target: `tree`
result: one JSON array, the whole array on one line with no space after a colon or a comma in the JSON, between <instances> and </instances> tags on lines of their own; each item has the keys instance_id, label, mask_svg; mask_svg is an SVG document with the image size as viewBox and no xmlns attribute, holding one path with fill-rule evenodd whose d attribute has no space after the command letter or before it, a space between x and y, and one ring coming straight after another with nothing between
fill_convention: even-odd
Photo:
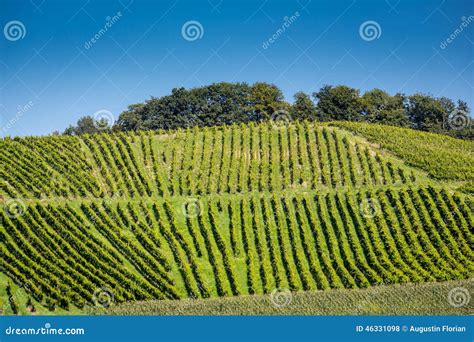
<instances>
[{"instance_id":1,"label":"tree","mask_svg":"<svg viewBox=\"0 0 474 342\"><path fill-rule=\"evenodd\" d=\"M188 89L182 87L172 89L171 94L160 97L152 97L144 102L130 105L120 115L114 126L110 128L107 120L95 120L90 116L85 116L79 119L76 125L69 126L63 133L69 135L90 134L107 131L127 131L169 129L236 124L260 121L272 119L275 113L280 117L282 113L290 119L328 121L334 120L363 121L411 128L454 136L466 139L473 139L474 132L471 123L470 110L466 102L458 100L457 105L450 99L444 97L436 98L432 96L418 93L408 97L398 93L393 96L380 89L374 89L366 92L361 96L358 89L342 85L335 86L325 85L318 91L309 95L298 91L294 96L294 103L291 105L285 101L282 91L275 85L263 82L257 82L251 85L244 83L219 82L210 85Z\"/></svg>"},{"instance_id":2,"label":"tree","mask_svg":"<svg viewBox=\"0 0 474 342\"><path fill-rule=\"evenodd\" d=\"M116 127L125 130L148 129L173 129L181 127L208 126L247 122L252 121L258 121L270 118L275 111L282 109L288 109L289 105L283 100L283 94L276 86L260 82L250 86L246 83L231 83L223 82L190 89L180 88L174 88L170 94L159 98L152 98L143 104L135 104L119 115Z\"/></svg>"},{"instance_id":3,"label":"tree","mask_svg":"<svg viewBox=\"0 0 474 342\"><path fill-rule=\"evenodd\" d=\"M297 92L294 96L294 102L291 107L290 114L293 119L306 120L304 119L310 120L314 120L317 118L317 114L316 107L309 95L308 95L303 92Z\"/></svg>"},{"instance_id":4,"label":"tree","mask_svg":"<svg viewBox=\"0 0 474 342\"><path fill-rule=\"evenodd\" d=\"M418 93L408 97L408 100L405 109L410 120L413 128L425 131L440 133L445 132L445 127L449 114L454 111L456 107L453 101L444 97L440 98L435 98L429 95Z\"/></svg>"},{"instance_id":5,"label":"tree","mask_svg":"<svg viewBox=\"0 0 474 342\"><path fill-rule=\"evenodd\" d=\"M137 130L144 129L145 108L145 104L139 103L135 104L129 105L127 110L121 113L114 127L119 127L124 130L132 130L136 131Z\"/></svg>"},{"instance_id":6,"label":"tree","mask_svg":"<svg viewBox=\"0 0 474 342\"><path fill-rule=\"evenodd\" d=\"M94 119L90 116L85 116L80 118L77 122L75 129L75 134L79 135L89 133L89 134L98 132L97 131L97 127L96 127Z\"/></svg>"},{"instance_id":7,"label":"tree","mask_svg":"<svg viewBox=\"0 0 474 342\"><path fill-rule=\"evenodd\" d=\"M110 129L109 122L105 119L96 120L91 116L86 116L79 118L75 126L71 125L65 129L64 134L67 135L73 135L92 134L100 132L108 131Z\"/></svg>"},{"instance_id":8,"label":"tree","mask_svg":"<svg viewBox=\"0 0 474 342\"><path fill-rule=\"evenodd\" d=\"M203 98L205 103L203 107L203 125L208 126L246 122L251 120L252 114L251 102L250 97L253 89L246 83L232 83L222 82L213 84L209 86L195 89L196 98Z\"/></svg>"},{"instance_id":9,"label":"tree","mask_svg":"<svg viewBox=\"0 0 474 342\"><path fill-rule=\"evenodd\" d=\"M473 120L471 116L471 111L467 103L461 100L458 100L456 109L449 113L445 123L444 127L447 131L446 133L454 137L463 139L474 140L474 128L472 124Z\"/></svg>"},{"instance_id":10,"label":"tree","mask_svg":"<svg viewBox=\"0 0 474 342\"><path fill-rule=\"evenodd\" d=\"M69 125L64 131L63 134L68 135L74 135L75 133L74 134L75 130L75 127L73 125Z\"/></svg>"},{"instance_id":11,"label":"tree","mask_svg":"<svg viewBox=\"0 0 474 342\"><path fill-rule=\"evenodd\" d=\"M313 97L317 100L316 108L322 121L339 120L359 121L361 118L361 107L359 95L359 90L346 86L341 85L336 87L325 85L317 92L313 93Z\"/></svg>"},{"instance_id":12,"label":"tree","mask_svg":"<svg viewBox=\"0 0 474 342\"><path fill-rule=\"evenodd\" d=\"M277 86L268 84L263 82L257 82L252 86L250 95L251 111L252 112L251 121L258 121L270 119L274 113L280 110L288 110L289 106L284 100L283 94Z\"/></svg>"},{"instance_id":13,"label":"tree","mask_svg":"<svg viewBox=\"0 0 474 342\"><path fill-rule=\"evenodd\" d=\"M409 126L410 122L404 108L405 96L401 94L397 94L393 96L382 90L378 89L374 89L366 92L360 99L361 109L361 114L364 120L375 123L381 123L389 125L406 127Z\"/></svg>"}]
</instances>

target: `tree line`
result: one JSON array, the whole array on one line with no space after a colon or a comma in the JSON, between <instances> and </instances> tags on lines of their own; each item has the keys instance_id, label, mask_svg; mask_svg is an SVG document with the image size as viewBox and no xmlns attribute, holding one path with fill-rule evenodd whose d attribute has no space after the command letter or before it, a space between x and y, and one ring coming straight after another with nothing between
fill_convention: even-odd
<instances>
[{"instance_id":1,"label":"tree line","mask_svg":"<svg viewBox=\"0 0 474 342\"><path fill-rule=\"evenodd\" d=\"M326 85L311 94L300 92L296 93L292 104L285 101L282 91L277 86L263 82L259 82L252 84L223 82L189 89L175 87L169 96L152 97L144 102L130 105L122 112L114 123L110 123L95 119L91 116L84 116L65 130L63 134L72 135L110 131L125 131L171 129L223 125L265 121L272 119L326 121L363 121L410 128L449 135L470 140L474 139L470 109L466 102L420 93L409 95L398 93L391 95L382 89L374 89L361 94L359 89L343 85L334 86Z\"/></svg>"}]
</instances>

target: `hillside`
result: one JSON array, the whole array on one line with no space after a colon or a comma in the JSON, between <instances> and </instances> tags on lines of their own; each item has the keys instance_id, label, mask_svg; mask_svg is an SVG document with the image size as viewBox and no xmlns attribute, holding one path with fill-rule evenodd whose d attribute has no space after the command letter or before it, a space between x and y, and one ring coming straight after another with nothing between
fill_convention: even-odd
<instances>
[{"instance_id":1,"label":"hillside","mask_svg":"<svg viewBox=\"0 0 474 342\"><path fill-rule=\"evenodd\" d=\"M269 123L185 130L5 139L0 141L0 193L5 210L0 211L0 272L21 288L19 292L32 298L38 307L75 312L91 305L106 306L135 300L202 298L268 294L278 289L297 291L364 288L387 284L434 282L465 279L473 276L474 266L472 196L454 190L461 182L472 182L472 144L453 139L438 148L451 152L457 163L453 166L451 157L441 158L435 148L428 149L424 133L410 131L410 137L394 128L369 125L364 129L342 123L323 125L296 123L287 127ZM422 159L418 160L411 151L422 151ZM445 177L439 177L441 170L448 170Z\"/></svg>"},{"instance_id":2,"label":"hillside","mask_svg":"<svg viewBox=\"0 0 474 342\"><path fill-rule=\"evenodd\" d=\"M253 315L257 314L262 315L441 315L472 315L474 308L472 302L460 307L452 306L446 299L453 288L463 288L471 292L474 288L473 278L465 280L413 284L382 285L363 289L337 289L322 291L310 291L289 293L284 291L279 294L280 305L275 305L276 296L272 294L195 300L189 299L177 301L172 300L152 301L142 301L120 304L107 309L107 313L113 315ZM91 312L95 314L104 312L104 308L94 308Z\"/></svg>"},{"instance_id":3,"label":"hillside","mask_svg":"<svg viewBox=\"0 0 474 342\"><path fill-rule=\"evenodd\" d=\"M365 144L350 139L348 134L328 128L315 129L309 124L293 125L286 129L268 124L252 125L209 128L184 131L153 132L106 134L78 137L25 138L2 141L2 180L0 190L5 196L14 197L47 199L51 197L88 198L123 196L132 197L153 196L200 195L222 193L271 192L293 189L307 190L405 183L416 180L413 170L402 167L394 160L383 158Z\"/></svg>"},{"instance_id":4,"label":"hillside","mask_svg":"<svg viewBox=\"0 0 474 342\"><path fill-rule=\"evenodd\" d=\"M335 125L355 132L361 134L372 142L379 144L381 148L387 149L406 161L410 165L420 168L428 172L430 176L442 180L455 180L472 181L474 178L474 141L462 140L450 137L432 133L415 131L405 128L354 122L340 122Z\"/></svg>"}]
</instances>

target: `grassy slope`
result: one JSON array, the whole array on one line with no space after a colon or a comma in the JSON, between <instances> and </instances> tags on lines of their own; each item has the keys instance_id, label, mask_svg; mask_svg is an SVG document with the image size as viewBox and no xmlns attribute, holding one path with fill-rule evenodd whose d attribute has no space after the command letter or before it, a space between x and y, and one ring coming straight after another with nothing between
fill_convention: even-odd
<instances>
[{"instance_id":1,"label":"grassy slope","mask_svg":"<svg viewBox=\"0 0 474 342\"><path fill-rule=\"evenodd\" d=\"M163 301L154 301L130 303L115 306L105 311L101 310L93 310L92 313L118 315L252 315L256 314L260 315L470 315L474 314L474 302L472 301L460 307L451 306L448 300L449 291L458 287L466 289L472 293L474 289L474 278L465 280L436 283L412 284L379 286L366 289L297 292L292 294L291 301L286 305L278 307L273 304L271 295L245 296L234 298L225 298L201 300Z\"/></svg>"},{"instance_id":2,"label":"grassy slope","mask_svg":"<svg viewBox=\"0 0 474 342\"><path fill-rule=\"evenodd\" d=\"M344 310L344 305L349 304L347 310L351 311L353 306L361 300L361 293L367 293L363 291L375 291L378 289L374 288L368 290L358 291L349 290L309 293L296 293L294 297L294 305L282 309L295 313L299 313L317 314L317 312L312 310L319 310L320 313L325 314L333 313L338 314L337 310ZM214 299L206 300L205 304L200 304L203 302L195 301L189 301L187 300L182 303L173 302L171 306L176 308L178 311L188 307L190 313L194 312L199 313L201 309L208 313L218 313L224 310L236 310L235 313L268 313L264 310L274 310L271 308L266 308L264 301L268 301L268 297L261 297L257 296L253 297L244 296L236 298ZM443 284L433 284L433 289L420 292L417 286L413 287L404 287L402 288L409 292L413 290L415 294L420 296L419 304L424 301L432 304L422 305L416 306L425 312L429 312L430 308L433 308L435 314L438 309L442 311L447 309L433 303L440 300L440 293L447 288L442 288ZM399 166L407 170L412 170L417 176L417 184L428 183L440 185L442 183L434 182L423 175L423 174L404 165L405 160L417 167L424 168L429 171L428 165L418 164L412 160L417 154L403 153L403 150L397 151L393 151L404 160L398 160L385 151L380 153L384 159L392 161L394 165ZM434 167L437 173L444 172L447 168L452 174L452 164L451 159L447 158L438 162ZM452 150L459 154L464 155L471 150L470 144L456 147L443 146L445 152L447 153ZM244 267L246 263L242 260L235 260L238 277L244 282L246 278ZM380 291L388 290L382 293L388 294L386 298L398 298L393 294L400 292L407 294L401 287L394 287L392 291L387 288L382 287ZM432 149L423 149L424 143L424 137L415 139L417 146L416 150L426 151L425 157L430 153L437 153ZM341 306L331 306L331 308L326 308L328 312L324 312L326 301L332 302L335 300L341 300ZM306 189L293 188L281 192L282 197L286 193L290 194L301 192L306 192ZM185 197L179 196L169 198L169 200L176 203L178 210ZM383 306L380 302L373 312L374 314L380 309L382 314L388 310L388 305ZM470 161L470 159L462 158L457 161L462 166L456 165L466 170L465 163ZM228 226L228 218L220 216L219 221L223 226ZM131 144L137 155L141 155L141 150L138 144ZM358 139L347 132L340 131L341 135L346 135L350 137L352 142ZM42 202L58 204L59 200L53 198ZM235 196L241 195L223 194L218 196L230 199ZM77 206L84 200L77 198L71 204ZM37 305L38 313L49 313L39 305ZM115 203L119 202L124 203L129 199L122 198L111 201ZM321 188L317 192L331 192L335 189ZM400 305L394 307L399 308L400 313L408 312ZM94 230L93 230L97 236L105 241L104 237ZM209 268L208 262L203 262L203 268ZM79 312L75 307L69 313L75 313ZM378 151L375 147L370 146L371 151ZM86 154L88 159L92 158L89 152ZM55 313L65 313L58 309ZM311 303L311 307L307 308L307 303ZM133 270L131 266L126 263L127 267ZM2 285L5 278L0 278ZM364 141L360 140L360 144L366 144ZM139 198L135 198L134 201L139 201ZM168 302L161 303L166 306ZM371 140L368 133L367 138ZM415 134L422 134L416 131ZM166 140L173 139L167 137ZM455 153L453 158L457 158ZM31 202L29 198L26 202ZM169 309L172 313L174 309ZM470 169L472 172L472 163ZM332 294L337 297L331 297ZM256 300L256 304L251 304L255 302ZM389 148L384 145L383 147ZM391 141L389 138L387 141ZM448 283L446 286L450 286Z\"/></svg>"},{"instance_id":3,"label":"grassy slope","mask_svg":"<svg viewBox=\"0 0 474 342\"><path fill-rule=\"evenodd\" d=\"M12 291L13 297L19 308L19 313L22 315L77 315L84 312L73 306L70 307L69 311L64 310L60 308L56 308L53 312L49 310L40 303L35 300L21 287L14 283L10 279L10 283L12 287ZM0 284L3 286L0 286L0 315L11 315L13 314L6 291L6 285L8 281L8 277L4 274L0 272ZM35 312L30 312L26 305L28 298L30 298L35 308Z\"/></svg>"},{"instance_id":4,"label":"grassy slope","mask_svg":"<svg viewBox=\"0 0 474 342\"><path fill-rule=\"evenodd\" d=\"M452 138L447 136L425 132L416 131L409 129L384 125L350 122L335 122L329 124L352 131L363 136L372 142L402 158L408 164L427 171L430 176L442 180L449 180L472 181L474 178L474 142Z\"/></svg>"},{"instance_id":5,"label":"grassy slope","mask_svg":"<svg viewBox=\"0 0 474 342\"><path fill-rule=\"evenodd\" d=\"M123 197L194 195L256 191L302 190L336 188L343 186L340 181L332 185L322 179L317 165L310 165L312 159L318 159L317 155L309 155L308 151L316 151L319 146L323 146L323 157L328 161L328 138L334 150L333 128L329 129L329 137L322 136L320 125L298 123L290 126L288 130L278 130L267 124L247 126L217 127L174 132L166 134L161 132L145 132L125 134L103 134L87 137L33 137L0 140L1 155L0 166L6 171L0 174L0 196L27 199L40 199L45 202L63 197L68 200L72 198ZM250 173L273 168L272 163L281 164L282 170L276 170L275 178L260 186L247 178L255 177ZM217 179L218 173L209 175L209 165L213 171L222 169L222 163L231 159L231 165L222 170L229 178ZM338 138L348 137L349 141L355 141L352 134L337 129ZM357 142L362 149L368 147L373 158L377 151L363 142ZM230 184L235 180L236 173L244 175L244 181L238 180L238 184ZM386 160L394 162L392 156L386 155ZM300 132L312 132L309 138ZM124 155L126 167L120 162ZM334 165L339 173L337 159ZM286 174L282 169L290 169ZM326 165L328 171L333 169ZM263 135L267 141L262 141ZM221 151L227 152L221 156Z\"/></svg>"}]
</instances>

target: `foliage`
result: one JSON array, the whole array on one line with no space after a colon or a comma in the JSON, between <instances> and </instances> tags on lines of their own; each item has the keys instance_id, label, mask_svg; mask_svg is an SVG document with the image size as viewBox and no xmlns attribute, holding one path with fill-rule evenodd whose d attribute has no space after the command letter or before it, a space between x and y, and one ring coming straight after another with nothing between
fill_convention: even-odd
<instances>
[{"instance_id":1,"label":"foliage","mask_svg":"<svg viewBox=\"0 0 474 342\"><path fill-rule=\"evenodd\" d=\"M65 135L73 135L92 134L106 131L110 130L109 124L106 119L101 119L97 120L90 116L85 116L80 118L77 122L75 126L70 125L64 132Z\"/></svg>"},{"instance_id":2,"label":"foliage","mask_svg":"<svg viewBox=\"0 0 474 342\"><path fill-rule=\"evenodd\" d=\"M398 94L391 96L383 90L377 89L372 89L374 90L368 91L361 96L360 100L362 108L362 116L365 121L373 123L381 123L394 126L408 127L410 123L408 115L406 115L404 106L405 98L402 94Z\"/></svg>"},{"instance_id":3,"label":"foliage","mask_svg":"<svg viewBox=\"0 0 474 342\"><path fill-rule=\"evenodd\" d=\"M289 106L284 102L282 92L276 86L261 82L250 85L243 83L228 83L222 82L187 90L183 88L174 88L171 94L160 98L152 98L143 104L137 104L129 106L128 110L121 114L117 122L117 127L126 130L149 129L173 129L181 127L206 126L211 126L262 120L269 119L276 110L284 109Z\"/></svg>"},{"instance_id":4,"label":"foliage","mask_svg":"<svg viewBox=\"0 0 474 342\"><path fill-rule=\"evenodd\" d=\"M303 92L297 92L294 96L294 102L290 110L290 114L292 119L297 120L295 119L302 120L316 120L318 117L318 113L316 107L311 99L308 95Z\"/></svg>"},{"instance_id":5,"label":"foliage","mask_svg":"<svg viewBox=\"0 0 474 342\"><path fill-rule=\"evenodd\" d=\"M449 304L446 298L447 293L454 288L465 288L472 293L473 289L473 278L466 280L428 283L379 286L365 289L338 289L326 291L313 291L286 293L289 304L281 306L273 305L271 295L258 295L200 300L164 301L150 301L127 303L113 307L107 314L114 315L256 315L347 315L472 315L473 309L472 304L461 307L455 307Z\"/></svg>"},{"instance_id":6,"label":"foliage","mask_svg":"<svg viewBox=\"0 0 474 342\"><path fill-rule=\"evenodd\" d=\"M437 99L421 94L416 94L411 96L410 96L407 105L407 113L411 121L414 128L425 131L435 132L439 133L444 129L443 124L447 118L448 114L455 110L455 105L451 100L444 98Z\"/></svg>"},{"instance_id":7,"label":"foliage","mask_svg":"<svg viewBox=\"0 0 474 342\"><path fill-rule=\"evenodd\" d=\"M359 90L345 86L337 86L335 87L327 85L321 88L318 92L313 93L313 97L318 101L316 107L320 116L324 121L335 120L344 120L357 121L361 120L361 110L362 110L360 101Z\"/></svg>"},{"instance_id":8,"label":"foliage","mask_svg":"<svg viewBox=\"0 0 474 342\"><path fill-rule=\"evenodd\" d=\"M78 137L65 137L19 138L1 141L0 172L4 180L0 182L0 194L12 197L19 196L41 198L56 196L72 198L117 196L186 195L199 195L215 193L244 193L250 191L279 191L287 189L305 190L338 187L406 183L409 170L393 165L392 173L384 173L392 163L367 150L367 146L349 142L344 133L305 122L297 122L281 130L270 122L257 125L239 125L162 132L123 133L86 135Z\"/></svg>"},{"instance_id":9,"label":"foliage","mask_svg":"<svg viewBox=\"0 0 474 342\"><path fill-rule=\"evenodd\" d=\"M468 180L472 181L474 178L474 142L461 140L436 134L420 132L408 129L385 126L386 125L373 125L362 123L355 123L346 122L342 123L334 123L334 125L348 129L362 135L372 142L379 144L383 148L388 150L394 153L410 165L423 169L433 177L440 179L463 180Z\"/></svg>"},{"instance_id":10,"label":"foliage","mask_svg":"<svg viewBox=\"0 0 474 342\"><path fill-rule=\"evenodd\" d=\"M8 282L6 288L6 292L8 299L9 304L13 314L17 315L19 312L19 307L15 297L12 292L12 288L10 282Z\"/></svg>"},{"instance_id":11,"label":"foliage","mask_svg":"<svg viewBox=\"0 0 474 342\"><path fill-rule=\"evenodd\" d=\"M470 109L465 102L458 100L457 105L451 100L444 97L438 98L420 93L409 96L398 93L393 96L380 89L369 90L360 96L360 90L342 85L335 86L325 85L318 91L312 94L313 98L302 92L297 92L294 96L294 103L290 104L285 101L282 92L277 86L262 82L257 82L252 85L245 83L232 83L223 82L189 89L175 87L170 94L158 98L152 97L143 103L131 104L119 117L112 128L103 120L98 122L89 116L81 118L76 125L68 127L64 133L68 135L93 134L102 131L128 131L170 129L228 125L262 121L275 119L281 113L289 120L334 121L364 121L411 128L449 135L464 139L474 139L474 129L470 115Z\"/></svg>"},{"instance_id":12,"label":"foliage","mask_svg":"<svg viewBox=\"0 0 474 342\"><path fill-rule=\"evenodd\" d=\"M200 213L197 217L183 218L180 203L161 199L139 203L82 202L79 209L62 205L46 206L38 204L18 218L10 218L2 213L2 236L1 251L6 257L0 261L1 269L11 277L28 278L32 285L27 289L36 300L43 294L46 307L53 311L57 306L67 310L71 304L81 307L83 302L94 304L95 290L105 287L113 289L114 303L144 299L204 298L218 296L269 293L279 286L287 286L293 291L335 288L362 288L376 285L467 278L474 269L473 238L463 199L430 187L330 193L321 195L314 193L275 195L235 195L200 199ZM240 209L240 221L233 221L232 230L236 230L235 241L230 241L229 206ZM360 207L364 197L380 203L372 216L366 216ZM197 257L198 244L203 244L207 257ZM134 267L135 271L123 266L125 260ZM241 252L240 258L236 257L232 244ZM84 222L82 228L74 222L79 220ZM241 272L247 273L248 277L240 277ZM269 231L264 222L273 227ZM246 264L237 262L242 257Z\"/></svg>"},{"instance_id":13,"label":"foliage","mask_svg":"<svg viewBox=\"0 0 474 342\"><path fill-rule=\"evenodd\" d=\"M208 298L270 293L277 288L287 288L293 291L364 288L387 284L442 281L469 278L474 270L471 197L446 191L443 186L341 129L304 122L281 126L266 123L169 131L16 138L1 139L0 161L2 206L0 213L0 272L16 283L29 284L24 289L38 304L54 312L97 305L97 291L111 290L113 304L154 299L167 300ZM411 141L413 151L427 151L427 141L450 150L466 177L472 177L472 169L467 168L473 143L386 126L340 123L350 129L364 129L375 137L383 137L410 160L406 141ZM452 169L430 154L421 161L438 172ZM18 205L10 211L11 199Z\"/></svg>"}]
</instances>

